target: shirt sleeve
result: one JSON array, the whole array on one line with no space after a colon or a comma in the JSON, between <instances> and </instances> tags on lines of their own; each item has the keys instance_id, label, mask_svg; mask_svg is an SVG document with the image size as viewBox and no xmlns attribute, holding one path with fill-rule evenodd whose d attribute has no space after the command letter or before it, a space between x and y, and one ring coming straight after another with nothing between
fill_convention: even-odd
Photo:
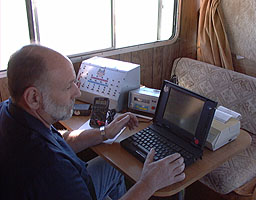
<instances>
[{"instance_id":1,"label":"shirt sleeve","mask_svg":"<svg viewBox=\"0 0 256 200\"><path fill-rule=\"evenodd\" d=\"M27 195L28 199L49 200L72 200L76 199L83 200L92 200L90 193L84 179L81 175L82 172L79 172L75 166L68 160L62 160L44 170L37 175L31 183L31 186L29 190ZM86 170L85 168L81 170Z\"/></svg>"}]
</instances>

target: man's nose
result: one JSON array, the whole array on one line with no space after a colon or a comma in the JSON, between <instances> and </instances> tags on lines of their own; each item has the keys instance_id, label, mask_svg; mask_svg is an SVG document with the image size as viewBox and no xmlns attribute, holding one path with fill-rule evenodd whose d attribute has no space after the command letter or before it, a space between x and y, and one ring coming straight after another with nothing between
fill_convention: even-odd
<instances>
[{"instance_id":1,"label":"man's nose","mask_svg":"<svg viewBox=\"0 0 256 200\"><path fill-rule=\"evenodd\" d=\"M76 84L74 84L75 86L75 91L74 98L80 97L81 96L81 92L79 88L78 88Z\"/></svg>"}]
</instances>

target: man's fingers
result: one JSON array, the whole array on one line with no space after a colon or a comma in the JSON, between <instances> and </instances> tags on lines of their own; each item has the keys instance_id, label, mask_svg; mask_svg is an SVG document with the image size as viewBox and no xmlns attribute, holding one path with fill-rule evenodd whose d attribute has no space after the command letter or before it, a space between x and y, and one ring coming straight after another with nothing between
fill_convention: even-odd
<instances>
[{"instance_id":1,"label":"man's fingers","mask_svg":"<svg viewBox=\"0 0 256 200\"><path fill-rule=\"evenodd\" d=\"M166 157L161 160L157 161L160 162L164 162L166 166L169 166L170 170L174 171L177 168L183 165L184 163L184 158L182 157L181 156L179 153L175 153ZM180 171L179 173L181 173Z\"/></svg>"},{"instance_id":2,"label":"man's fingers","mask_svg":"<svg viewBox=\"0 0 256 200\"><path fill-rule=\"evenodd\" d=\"M128 115L126 115L126 116L122 118L117 122L120 127L124 127L129 121L130 120L130 116Z\"/></svg>"},{"instance_id":3,"label":"man's fingers","mask_svg":"<svg viewBox=\"0 0 256 200\"><path fill-rule=\"evenodd\" d=\"M166 160L168 160L166 161L170 163L176 160L182 156L178 153L173 153L175 154L172 154L164 158Z\"/></svg>"},{"instance_id":4,"label":"man's fingers","mask_svg":"<svg viewBox=\"0 0 256 200\"><path fill-rule=\"evenodd\" d=\"M155 150L152 148L148 154L144 163L144 165L148 165L148 164L153 162L154 157L155 153Z\"/></svg>"},{"instance_id":5,"label":"man's fingers","mask_svg":"<svg viewBox=\"0 0 256 200\"><path fill-rule=\"evenodd\" d=\"M136 126L137 128L138 124L138 121L136 117L137 116L132 115L134 114L129 114L130 118L130 119L127 125L128 126L130 130L134 128Z\"/></svg>"},{"instance_id":6,"label":"man's fingers","mask_svg":"<svg viewBox=\"0 0 256 200\"><path fill-rule=\"evenodd\" d=\"M127 126L130 128L128 129L132 129L135 127L133 126L138 126L138 121L135 115L132 114L128 112L127 113L120 115L114 119L113 123L115 123L120 127Z\"/></svg>"},{"instance_id":7,"label":"man's fingers","mask_svg":"<svg viewBox=\"0 0 256 200\"><path fill-rule=\"evenodd\" d=\"M134 126L138 126L138 121L137 117L133 114L130 115L131 119L131 120Z\"/></svg>"},{"instance_id":8,"label":"man's fingers","mask_svg":"<svg viewBox=\"0 0 256 200\"><path fill-rule=\"evenodd\" d=\"M182 157L180 157L174 161L170 162L171 168L172 169L174 170L175 169L178 167L179 167L184 164L184 158Z\"/></svg>"},{"instance_id":9,"label":"man's fingers","mask_svg":"<svg viewBox=\"0 0 256 200\"><path fill-rule=\"evenodd\" d=\"M176 174L180 174L184 171L185 167L185 166L184 162L183 164L174 169L173 173L174 172Z\"/></svg>"},{"instance_id":10,"label":"man's fingers","mask_svg":"<svg viewBox=\"0 0 256 200\"><path fill-rule=\"evenodd\" d=\"M185 179L185 173L182 173L174 177L174 183L179 182Z\"/></svg>"}]
</instances>

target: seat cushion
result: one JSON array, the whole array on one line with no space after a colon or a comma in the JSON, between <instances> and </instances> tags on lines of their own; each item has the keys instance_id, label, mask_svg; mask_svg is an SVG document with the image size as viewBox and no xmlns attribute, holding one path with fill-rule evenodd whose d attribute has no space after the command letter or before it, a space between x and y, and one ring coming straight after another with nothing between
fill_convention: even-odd
<instances>
[{"instance_id":1,"label":"seat cushion","mask_svg":"<svg viewBox=\"0 0 256 200\"><path fill-rule=\"evenodd\" d=\"M240 73L215 66L210 64L187 58L179 58L174 61L172 74L174 74L178 77L179 85L205 96L218 102L218 106L220 105L224 106L241 114L242 116L241 123L241 127L249 132L252 137L252 145L244 151L230 159L221 166L204 177L200 181L207 185L214 190L222 194L226 194L246 183L256 176L256 134L256 109L256 78Z\"/></svg>"}]
</instances>

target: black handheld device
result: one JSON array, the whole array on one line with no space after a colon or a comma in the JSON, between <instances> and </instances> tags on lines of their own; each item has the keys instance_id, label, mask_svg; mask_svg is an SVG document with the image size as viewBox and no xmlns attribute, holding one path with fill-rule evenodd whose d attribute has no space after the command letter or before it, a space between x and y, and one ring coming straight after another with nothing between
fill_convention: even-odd
<instances>
[{"instance_id":1,"label":"black handheld device","mask_svg":"<svg viewBox=\"0 0 256 200\"><path fill-rule=\"evenodd\" d=\"M106 120L107 116L107 114L109 106L109 99L104 97L95 97L94 100L94 104L92 108L92 113L90 121L90 126L94 128L97 128L105 125Z\"/></svg>"}]
</instances>

